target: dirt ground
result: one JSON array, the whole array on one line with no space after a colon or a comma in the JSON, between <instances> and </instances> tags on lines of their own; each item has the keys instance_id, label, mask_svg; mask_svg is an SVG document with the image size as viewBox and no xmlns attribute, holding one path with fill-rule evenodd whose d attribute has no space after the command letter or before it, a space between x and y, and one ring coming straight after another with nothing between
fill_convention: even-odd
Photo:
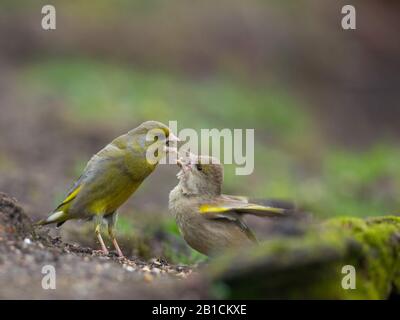
<instances>
[{"instance_id":1,"label":"dirt ground","mask_svg":"<svg viewBox=\"0 0 400 320\"><path fill-rule=\"evenodd\" d=\"M111 253L107 256L93 249L63 242L60 238L56 238L49 236L47 228L34 229L30 219L15 199L0 193L0 299L39 299L43 298L56 299L150 299L154 298L165 299L191 298L195 299L209 297L207 282L202 277L196 267L170 265L164 261L156 259L147 262L137 259L118 258L115 253ZM42 285L43 277L47 274L42 268L49 265L54 266L56 273L56 289L43 289Z\"/></svg>"}]
</instances>

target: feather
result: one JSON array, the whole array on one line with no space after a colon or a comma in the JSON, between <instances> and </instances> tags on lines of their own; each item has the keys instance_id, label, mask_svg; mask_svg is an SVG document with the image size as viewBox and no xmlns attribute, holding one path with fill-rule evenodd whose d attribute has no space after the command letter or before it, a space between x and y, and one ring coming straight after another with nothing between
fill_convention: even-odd
<instances>
[{"instance_id":1,"label":"feather","mask_svg":"<svg viewBox=\"0 0 400 320\"><path fill-rule=\"evenodd\" d=\"M34 224L35 225L45 225L53 223L60 223L65 221L67 217L64 211L59 211L52 213L47 219L41 220Z\"/></svg>"},{"instance_id":2,"label":"feather","mask_svg":"<svg viewBox=\"0 0 400 320\"><path fill-rule=\"evenodd\" d=\"M57 206L57 208L53 211L56 211L63 207L75 199L79 192L82 186L80 183L80 179L78 179L78 180L74 185L67 195L67 197L63 200L61 204Z\"/></svg>"},{"instance_id":3,"label":"feather","mask_svg":"<svg viewBox=\"0 0 400 320\"><path fill-rule=\"evenodd\" d=\"M218 216L234 214L252 214L258 216L283 216L289 211L284 208L275 207L271 206L266 206L247 202L247 199L243 198L226 196L227 195L223 195L212 201L212 203L208 203L202 204L199 208L199 212L202 214L206 214L211 216Z\"/></svg>"}]
</instances>

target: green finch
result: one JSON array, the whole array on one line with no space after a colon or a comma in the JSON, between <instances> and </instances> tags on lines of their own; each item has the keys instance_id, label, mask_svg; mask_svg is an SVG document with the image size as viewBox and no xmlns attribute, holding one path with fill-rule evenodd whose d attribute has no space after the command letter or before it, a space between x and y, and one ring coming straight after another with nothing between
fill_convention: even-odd
<instances>
[{"instance_id":1,"label":"green finch","mask_svg":"<svg viewBox=\"0 0 400 320\"><path fill-rule=\"evenodd\" d=\"M264 217L284 216L295 209L292 203L281 201L267 201L262 205L249 202L248 198L244 197L225 195L221 193L223 180L223 168L217 159L206 156L198 156L191 154L190 158L178 158L178 164L181 169L177 176L179 181L178 185L170 192L169 201L169 208L175 218L180 231L186 242L193 248L201 253L209 256L230 248L257 243L256 238L243 219L244 215L249 214Z\"/></svg>"},{"instance_id":2,"label":"green finch","mask_svg":"<svg viewBox=\"0 0 400 320\"><path fill-rule=\"evenodd\" d=\"M108 226L108 233L119 256L124 256L116 240L114 231L117 218L117 210L138 188L148 175L152 173L161 158L174 149L168 145L173 141L178 141L177 137L172 133L166 125L155 121L147 121L127 133L116 138L91 158L83 172L63 201L57 207L47 219L39 221L36 225L44 225L56 223L58 227L68 220L75 219L95 220L95 232L104 253L108 255L108 251L101 236L100 229L104 221Z\"/></svg>"}]
</instances>

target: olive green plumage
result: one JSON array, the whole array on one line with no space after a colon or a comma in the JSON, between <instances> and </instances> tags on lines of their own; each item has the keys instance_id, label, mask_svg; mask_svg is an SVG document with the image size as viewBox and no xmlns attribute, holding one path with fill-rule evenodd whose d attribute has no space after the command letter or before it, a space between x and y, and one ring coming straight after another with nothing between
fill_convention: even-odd
<instances>
[{"instance_id":1,"label":"olive green plumage","mask_svg":"<svg viewBox=\"0 0 400 320\"><path fill-rule=\"evenodd\" d=\"M76 181L64 200L47 219L38 222L37 225L44 225L56 222L58 226L71 219L95 219L97 232L101 244L99 229L103 218L108 222L110 235L115 242L113 231L116 220L116 210L133 194L148 175L152 173L158 163L150 163L146 157L147 149L156 141L149 140L147 134L152 130L160 132L169 140L170 132L169 128L160 122L148 121L125 134L118 137L91 158L79 179ZM107 252L104 247L102 243L103 251ZM118 247L117 252L122 255Z\"/></svg>"},{"instance_id":2,"label":"olive green plumage","mask_svg":"<svg viewBox=\"0 0 400 320\"><path fill-rule=\"evenodd\" d=\"M284 216L295 209L292 203L275 201L266 202L262 205L249 202L249 199L245 197L224 195L221 192L223 180L223 168L216 158L192 155L188 158L179 160L178 165L182 168L178 174L179 184L170 192L169 207L175 218L180 231L187 243L196 250L206 255L213 255L224 250L254 243L256 239L254 235L243 219L243 215L250 214L265 217Z\"/></svg>"}]
</instances>

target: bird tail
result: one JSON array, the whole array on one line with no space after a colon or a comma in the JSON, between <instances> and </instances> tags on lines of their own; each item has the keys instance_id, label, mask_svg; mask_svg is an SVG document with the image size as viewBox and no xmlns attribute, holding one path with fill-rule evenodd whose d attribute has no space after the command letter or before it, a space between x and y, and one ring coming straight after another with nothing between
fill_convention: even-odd
<instances>
[{"instance_id":1,"label":"bird tail","mask_svg":"<svg viewBox=\"0 0 400 320\"><path fill-rule=\"evenodd\" d=\"M34 226L41 226L50 224L55 223L57 223L57 227L61 226L67 219L67 216L65 212L63 211L59 211L52 213L47 219L43 219L35 223Z\"/></svg>"},{"instance_id":2,"label":"bird tail","mask_svg":"<svg viewBox=\"0 0 400 320\"><path fill-rule=\"evenodd\" d=\"M235 210L239 213L245 214L249 214L258 216L262 217L267 216L271 217L284 216L288 214L289 213L287 209L273 207L269 206L265 206L252 203L250 203L243 207L244 208L239 208Z\"/></svg>"},{"instance_id":3,"label":"bird tail","mask_svg":"<svg viewBox=\"0 0 400 320\"><path fill-rule=\"evenodd\" d=\"M252 214L258 216L269 216L273 217L280 216L284 216L286 217L293 216L297 211L296 205L292 202L283 200L265 199L249 199L249 203L247 208L245 209L245 213Z\"/></svg>"}]
</instances>

